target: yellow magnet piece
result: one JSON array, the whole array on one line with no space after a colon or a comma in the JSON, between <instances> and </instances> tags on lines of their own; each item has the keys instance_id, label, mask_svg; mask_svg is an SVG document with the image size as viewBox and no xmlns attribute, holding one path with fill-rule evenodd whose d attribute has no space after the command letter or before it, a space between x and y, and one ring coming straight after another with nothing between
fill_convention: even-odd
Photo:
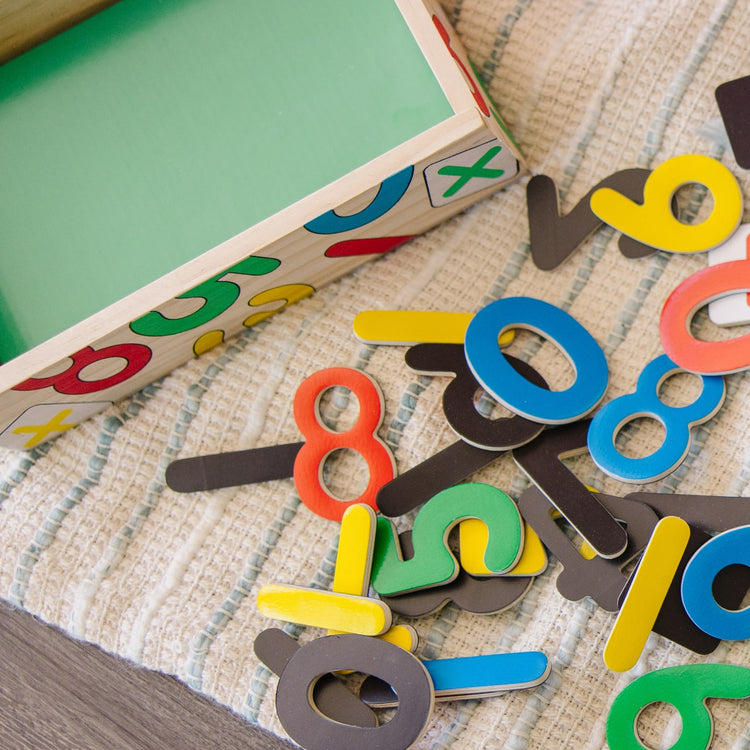
<instances>
[{"instance_id":1,"label":"yellow magnet piece","mask_svg":"<svg viewBox=\"0 0 750 750\"><path fill-rule=\"evenodd\" d=\"M403 649L412 653L416 651L419 641L417 632L412 626L406 625L394 625L386 632L376 638L391 643Z\"/></svg>"},{"instance_id":2,"label":"yellow magnet piece","mask_svg":"<svg viewBox=\"0 0 750 750\"><path fill-rule=\"evenodd\" d=\"M386 641L403 649L411 653L415 652L419 643L419 637L417 632L412 626L404 625L392 625L386 632L374 637L380 640ZM345 633L347 631L332 630L328 630L328 635L333 635ZM339 670L339 674L349 674L352 670Z\"/></svg>"},{"instance_id":3,"label":"yellow magnet piece","mask_svg":"<svg viewBox=\"0 0 750 750\"><path fill-rule=\"evenodd\" d=\"M603 655L605 664L611 671L624 672L635 666L651 631L690 538L690 527L683 519L668 515L656 525L632 581L607 642Z\"/></svg>"},{"instance_id":4,"label":"yellow magnet piece","mask_svg":"<svg viewBox=\"0 0 750 750\"><path fill-rule=\"evenodd\" d=\"M462 567L467 573L478 576L497 575L484 564L484 555L489 539L489 531L487 525L479 519L468 519L461 522L459 526L459 555ZM524 546L518 562L513 568L505 572L502 576L535 576L540 574L546 569L548 561L544 547L537 533L524 521Z\"/></svg>"},{"instance_id":5,"label":"yellow magnet piece","mask_svg":"<svg viewBox=\"0 0 750 750\"><path fill-rule=\"evenodd\" d=\"M421 343L445 343L462 344L467 327L474 316L470 313L433 311L379 310L369 310L358 313L354 318L353 329L355 336L365 343L385 345L411 345ZM515 334L512 330L504 333L499 340L500 347L509 345L513 340Z\"/></svg>"},{"instance_id":6,"label":"yellow magnet piece","mask_svg":"<svg viewBox=\"0 0 750 750\"><path fill-rule=\"evenodd\" d=\"M708 250L724 242L737 228L742 216L742 194L736 179L726 167L716 160L705 155L689 154L673 157L652 171L645 184L643 204L638 204L611 188L600 188L591 194L590 207L594 214L603 221L642 243L670 252L696 252ZM674 216L671 207L673 196L680 187L691 183L703 184L712 193L714 205L710 216L699 224L684 224Z\"/></svg>"},{"instance_id":7,"label":"yellow magnet piece","mask_svg":"<svg viewBox=\"0 0 750 750\"><path fill-rule=\"evenodd\" d=\"M349 506L342 516L332 591L339 593L362 596L367 596L370 582L372 555L375 540L376 526L376 512L371 506L362 503Z\"/></svg>"},{"instance_id":8,"label":"yellow magnet piece","mask_svg":"<svg viewBox=\"0 0 750 750\"><path fill-rule=\"evenodd\" d=\"M263 615L270 618L303 625L365 635L379 635L390 629L392 618L390 608L382 601L370 598L289 585L269 584L259 590L257 598L258 611Z\"/></svg>"},{"instance_id":9,"label":"yellow magnet piece","mask_svg":"<svg viewBox=\"0 0 750 750\"><path fill-rule=\"evenodd\" d=\"M371 571L372 555L375 539L377 519L376 513L372 507L363 503L349 506L344 513L341 522L336 563L332 586L332 592L366 597L369 590ZM418 646L418 635L412 626L395 625L377 637L413 653ZM333 635L346 631L329 629L328 634Z\"/></svg>"}]
</instances>

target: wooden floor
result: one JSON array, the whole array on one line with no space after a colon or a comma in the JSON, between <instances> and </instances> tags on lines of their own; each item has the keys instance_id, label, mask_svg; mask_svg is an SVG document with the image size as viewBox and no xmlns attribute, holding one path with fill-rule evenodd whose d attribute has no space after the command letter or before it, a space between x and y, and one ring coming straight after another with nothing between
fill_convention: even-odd
<instances>
[{"instance_id":1,"label":"wooden floor","mask_svg":"<svg viewBox=\"0 0 750 750\"><path fill-rule=\"evenodd\" d=\"M95 647L71 639L58 630L41 623L29 615L0 601L0 747L4 750L105 750L178 749L244 748L270 750L287 750L294 746L249 724L234 713L196 693L174 678L134 666Z\"/></svg>"}]
</instances>

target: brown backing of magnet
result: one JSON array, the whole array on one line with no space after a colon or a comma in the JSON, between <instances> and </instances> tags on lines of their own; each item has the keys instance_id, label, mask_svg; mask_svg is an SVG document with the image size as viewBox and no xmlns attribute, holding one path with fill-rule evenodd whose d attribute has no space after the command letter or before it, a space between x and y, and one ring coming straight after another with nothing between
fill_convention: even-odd
<instances>
[{"instance_id":1,"label":"brown backing of magnet","mask_svg":"<svg viewBox=\"0 0 750 750\"><path fill-rule=\"evenodd\" d=\"M535 175L527 184L527 205L532 259L537 267L543 270L552 270L565 261L586 238L604 224L590 209L590 196L598 189L607 187L616 190L636 202L643 202L643 187L651 171L640 168L632 168L616 172L596 184L576 205L567 215L560 216L558 191L553 179L545 175ZM619 245L622 254L630 258L644 257L653 253L655 249L626 236L622 236Z\"/></svg>"},{"instance_id":2,"label":"brown backing of magnet","mask_svg":"<svg viewBox=\"0 0 750 750\"><path fill-rule=\"evenodd\" d=\"M377 494L376 503L379 511L385 516L394 517L402 515L423 504L439 492L460 482L506 453L502 451L481 449L459 440L382 486Z\"/></svg>"},{"instance_id":3,"label":"brown backing of magnet","mask_svg":"<svg viewBox=\"0 0 750 750\"><path fill-rule=\"evenodd\" d=\"M716 88L715 95L717 103L737 164L744 169L750 169L750 76L746 76L723 83Z\"/></svg>"},{"instance_id":4,"label":"brown backing of magnet","mask_svg":"<svg viewBox=\"0 0 750 750\"><path fill-rule=\"evenodd\" d=\"M494 419L482 416L474 406L474 398L480 387L466 361L463 344L420 344L410 348L405 355L405 362L413 371L430 375L447 374L454 376L443 392L442 403L446 421L461 439L481 449L494 450L506 450L520 446L532 440L542 432L544 425L526 419L518 415ZM506 358L516 371L539 388L548 388L547 383L532 366L506 353Z\"/></svg>"},{"instance_id":5,"label":"brown backing of magnet","mask_svg":"<svg viewBox=\"0 0 750 750\"><path fill-rule=\"evenodd\" d=\"M423 589L398 596L382 597L383 601L396 613L410 617L419 617L437 611L450 602L466 611L479 614L491 614L507 609L521 599L530 590L534 577L494 577L480 578L471 576L461 567L456 578L450 583L441 586ZM411 529L399 533L399 541L404 559L410 559L413 555L412 534ZM453 535L448 541L455 554L458 546Z\"/></svg>"},{"instance_id":6,"label":"brown backing of magnet","mask_svg":"<svg viewBox=\"0 0 750 750\"><path fill-rule=\"evenodd\" d=\"M708 533L718 533L741 526L750 525L750 498L730 496L711 496L637 492L626 495L627 499L647 504L657 512L660 517L673 516L680 517L691 525Z\"/></svg>"},{"instance_id":7,"label":"brown backing of magnet","mask_svg":"<svg viewBox=\"0 0 750 750\"><path fill-rule=\"evenodd\" d=\"M351 634L342 634L319 638L305 645L292 655L280 676L276 694L276 713L285 730L293 740L308 750L330 750L334 748L356 748L360 750L408 750L423 736L434 707L434 691L432 681L426 669L416 657L399 647L376 638ZM336 722L325 716L310 702L310 687L319 675L338 670L353 670L380 678L390 685L400 700L394 716L384 725L377 727L360 727Z\"/></svg>"},{"instance_id":8,"label":"brown backing of magnet","mask_svg":"<svg viewBox=\"0 0 750 750\"><path fill-rule=\"evenodd\" d=\"M615 559L606 559L598 556L588 559L583 556L569 539L552 515L554 510L548 499L534 486L524 491L519 499L519 509L523 517L537 533L545 545L564 567L556 581L558 592L568 600L578 601L589 595L600 607L613 613L619 609L619 597L629 578L621 570L645 548L658 521L658 515L646 505L634 503L619 497L597 494L597 500L615 517L626 524L628 543L623 553Z\"/></svg>"},{"instance_id":9,"label":"brown backing of magnet","mask_svg":"<svg viewBox=\"0 0 750 750\"><path fill-rule=\"evenodd\" d=\"M211 490L293 477L294 460L304 443L300 442L252 449L179 459L170 463L165 470L166 483L173 490L179 492L191 492Z\"/></svg>"},{"instance_id":10,"label":"brown backing of magnet","mask_svg":"<svg viewBox=\"0 0 750 750\"><path fill-rule=\"evenodd\" d=\"M587 436L590 420L584 420L546 430L534 441L513 451L513 457L518 465L600 557L616 558L624 552L628 542L627 533L598 499L562 462L562 458L587 451Z\"/></svg>"},{"instance_id":11,"label":"brown backing of magnet","mask_svg":"<svg viewBox=\"0 0 750 750\"><path fill-rule=\"evenodd\" d=\"M371 709L346 687L346 685L333 674L327 673L321 676L316 683L313 692L313 700L320 711L333 720L349 725L365 727L378 727L378 719ZM280 676L291 658L302 648L295 639L280 629L270 628L259 633L254 642L254 651L259 660L272 672Z\"/></svg>"}]
</instances>

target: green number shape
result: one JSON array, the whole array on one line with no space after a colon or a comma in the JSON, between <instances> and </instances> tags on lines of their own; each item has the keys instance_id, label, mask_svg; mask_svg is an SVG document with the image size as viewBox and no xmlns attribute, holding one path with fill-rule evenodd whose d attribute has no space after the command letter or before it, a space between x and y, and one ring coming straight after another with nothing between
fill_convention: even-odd
<instances>
[{"instance_id":1,"label":"green number shape","mask_svg":"<svg viewBox=\"0 0 750 750\"><path fill-rule=\"evenodd\" d=\"M495 574L500 574L510 569L517 563L523 548L523 527L519 511L511 498L496 487L481 483L464 483L444 490L433 496L421 509L415 520L412 532L414 555L408 560L403 559L395 527L389 519L380 517L378 521L372 567L372 586L380 596L389 596L448 583L456 578L460 564L448 547L448 536L452 528L463 520L475 518L484 522L489 530L489 539L484 556L485 566Z\"/></svg>"},{"instance_id":2,"label":"green number shape","mask_svg":"<svg viewBox=\"0 0 750 750\"><path fill-rule=\"evenodd\" d=\"M180 295L176 299L185 299L200 298L204 301L200 308L181 318L168 318L158 311L153 310L132 322L129 326L133 332L145 336L167 336L182 333L196 328L212 320L230 308L239 297L240 287L234 282L223 279L226 275L232 273L253 276L261 276L270 273L280 265L280 260L258 256L251 256Z\"/></svg>"},{"instance_id":3,"label":"green number shape","mask_svg":"<svg viewBox=\"0 0 750 750\"><path fill-rule=\"evenodd\" d=\"M677 710L682 720L682 730L679 738L669 750L703 750L709 747L713 734L713 718L705 702L709 698L737 699L750 697L750 668L736 665L720 664L692 664L665 668L647 673L637 679L620 692L612 704L606 726L607 741L611 750L642 750L646 747L637 736L636 723L639 715L649 703L666 702Z\"/></svg>"}]
</instances>

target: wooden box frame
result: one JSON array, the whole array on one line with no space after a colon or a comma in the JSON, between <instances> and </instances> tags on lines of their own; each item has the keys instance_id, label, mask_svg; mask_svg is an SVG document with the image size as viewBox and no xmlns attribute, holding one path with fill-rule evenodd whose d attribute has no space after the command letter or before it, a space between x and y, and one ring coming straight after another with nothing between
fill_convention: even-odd
<instances>
[{"instance_id":1,"label":"wooden box frame","mask_svg":"<svg viewBox=\"0 0 750 750\"><path fill-rule=\"evenodd\" d=\"M455 114L312 194L220 244L92 316L0 366L0 446L28 450L158 378L217 343L281 309L378 254L387 251L453 215L524 173L522 158L495 109L482 90L463 49L439 5L431 0L394 0ZM0 1L0 60L7 60L49 36L111 4L106 1L63 0L38 2ZM435 176L441 166L487 164L495 153L503 158L502 178L464 180L459 189L443 190ZM142 335L149 321L193 319L200 323L177 333ZM235 299L227 306L211 307L213 291L220 287Z\"/></svg>"}]
</instances>

